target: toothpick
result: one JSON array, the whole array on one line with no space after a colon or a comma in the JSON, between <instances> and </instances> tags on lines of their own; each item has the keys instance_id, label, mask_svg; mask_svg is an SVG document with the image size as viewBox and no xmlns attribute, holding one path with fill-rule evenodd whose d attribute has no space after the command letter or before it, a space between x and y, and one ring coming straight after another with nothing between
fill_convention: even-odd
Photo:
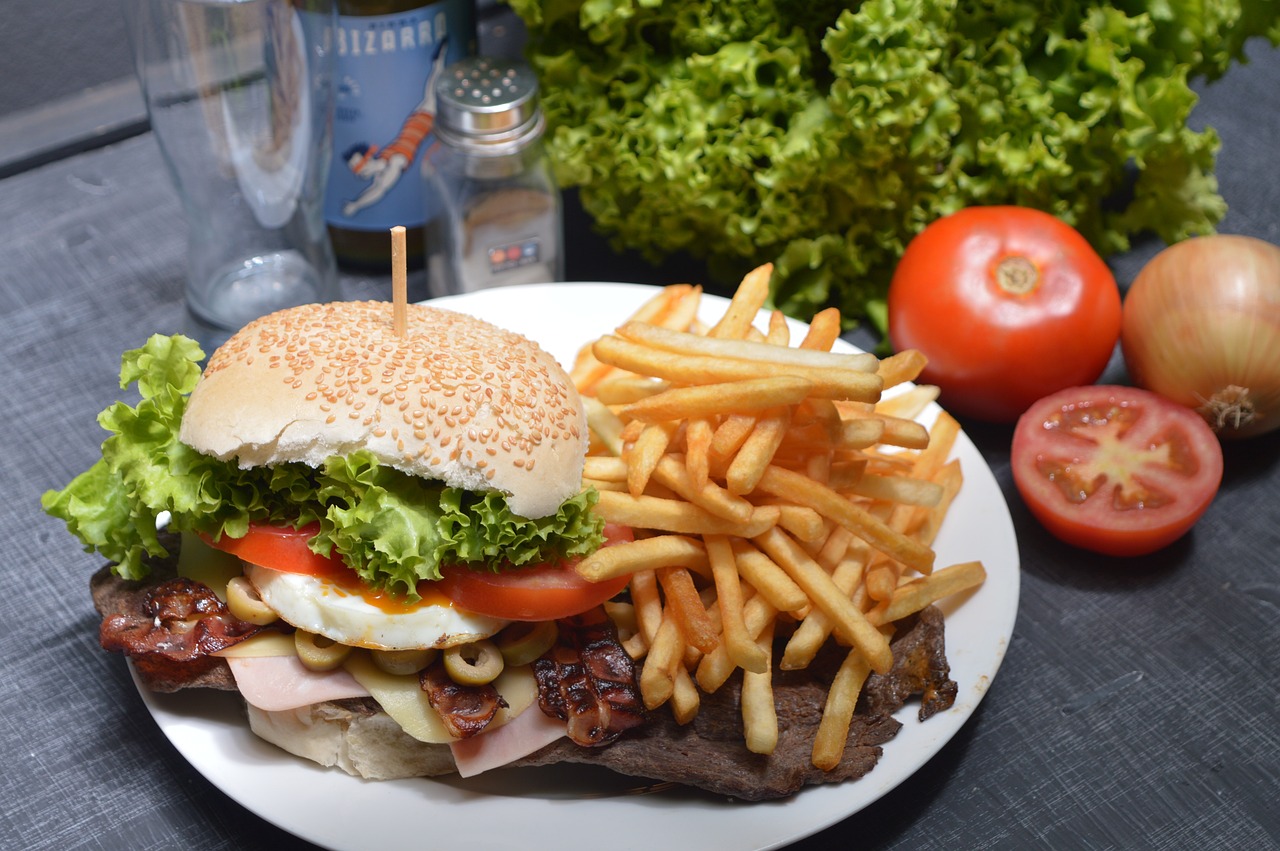
<instances>
[{"instance_id":1,"label":"toothpick","mask_svg":"<svg viewBox=\"0 0 1280 851\"><path fill-rule=\"evenodd\" d=\"M393 301L393 328L396 335L402 338L407 337L407 282L406 259L406 229L402 226L391 227L392 246L392 279Z\"/></svg>"}]
</instances>

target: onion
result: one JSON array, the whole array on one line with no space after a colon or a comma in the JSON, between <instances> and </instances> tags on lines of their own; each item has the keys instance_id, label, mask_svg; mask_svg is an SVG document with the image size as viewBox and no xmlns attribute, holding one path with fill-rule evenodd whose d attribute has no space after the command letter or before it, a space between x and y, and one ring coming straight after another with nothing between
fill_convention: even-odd
<instances>
[{"instance_id":1,"label":"onion","mask_svg":"<svg viewBox=\"0 0 1280 851\"><path fill-rule=\"evenodd\" d=\"M1127 293L1123 306L1121 346L1131 377L1136 384L1198 411L1221 438L1248 437L1280 428L1280 247L1252 237L1218 235L1189 239L1162 250L1141 270Z\"/></svg>"}]
</instances>

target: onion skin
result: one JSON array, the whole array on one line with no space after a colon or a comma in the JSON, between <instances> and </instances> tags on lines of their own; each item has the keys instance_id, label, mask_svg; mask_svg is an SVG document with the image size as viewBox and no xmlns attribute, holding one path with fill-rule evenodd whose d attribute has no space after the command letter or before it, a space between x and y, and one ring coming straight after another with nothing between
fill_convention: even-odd
<instances>
[{"instance_id":1,"label":"onion skin","mask_svg":"<svg viewBox=\"0 0 1280 851\"><path fill-rule=\"evenodd\" d=\"M1121 347L1132 380L1138 385L1200 412L1221 439L1246 438L1280 428L1280 247L1256 238L1231 234L1191 238L1162 250L1138 274L1125 297L1122 318Z\"/></svg>"}]
</instances>

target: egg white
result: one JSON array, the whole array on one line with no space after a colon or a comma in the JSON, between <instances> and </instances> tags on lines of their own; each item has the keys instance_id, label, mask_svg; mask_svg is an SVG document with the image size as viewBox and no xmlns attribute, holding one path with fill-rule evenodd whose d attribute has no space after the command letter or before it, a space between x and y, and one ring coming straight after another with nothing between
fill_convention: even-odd
<instances>
[{"instance_id":1,"label":"egg white","mask_svg":"<svg viewBox=\"0 0 1280 851\"><path fill-rule=\"evenodd\" d=\"M245 574L265 603L293 626L350 646L392 650L455 646L494 635L510 622L431 603L425 603L408 611L392 613L382 610L347 590L315 576L277 571L245 563Z\"/></svg>"}]
</instances>

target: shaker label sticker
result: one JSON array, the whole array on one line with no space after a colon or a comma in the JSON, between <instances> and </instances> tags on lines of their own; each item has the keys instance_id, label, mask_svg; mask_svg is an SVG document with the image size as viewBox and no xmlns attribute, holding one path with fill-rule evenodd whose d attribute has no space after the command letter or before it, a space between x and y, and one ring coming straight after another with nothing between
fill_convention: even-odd
<instances>
[{"instance_id":1,"label":"shaker label sticker","mask_svg":"<svg viewBox=\"0 0 1280 851\"><path fill-rule=\"evenodd\" d=\"M435 216L438 206L422 175L422 163L432 143L435 113L434 82L444 67L468 55L470 46L464 25L470 14L468 0L448 0L404 13L381 16L339 16L334 42L337 51L333 157L325 202L325 219L333 225L356 230L383 231L397 225L417 227Z\"/></svg>"},{"instance_id":2,"label":"shaker label sticker","mask_svg":"<svg viewBox=\"0 0 1280 851\"><path fill-rule=\"evenodd\" d=\"M496 274L529 265L538 262L540 255L540 241L536 238L529 238L518 242L488 249L488 257L491 274Z\"/></svg>"}]
</instances>

